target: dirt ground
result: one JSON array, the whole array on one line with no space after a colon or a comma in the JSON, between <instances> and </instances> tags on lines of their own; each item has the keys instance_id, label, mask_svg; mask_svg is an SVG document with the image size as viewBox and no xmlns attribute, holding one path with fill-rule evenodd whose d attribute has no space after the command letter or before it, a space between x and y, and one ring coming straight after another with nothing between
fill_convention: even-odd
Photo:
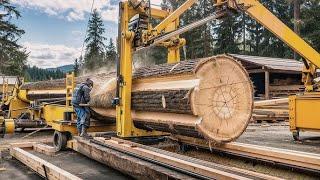
<instances>
[{"instance_id":1,"label":"dirt ground","mask_svg":"<svg viewBox=\"0 0 320 180\"><path fill-rule=\"evenodd\" d=\"M237 141L237 142L288 149L306 152L316 153L320 155L320 133L305 132L301 133L301 141L294 141L291 133L289 129L288 123L274 123L272 124L250 124L246 131ZM36 155L84 179L128 179L130 178L115 170L88 158L82 155L72 151L63 151L51 157L39 153L33 152ZM300 172L296 172L292 170L285 170L267 165L235 158L230 158L218 153L214 153L206 150L190 149L186 152L181 152L174 144L169 148L165 148L165 149L189 156L221 164L228 165L277 176L287 179L319 179L316 176ZM8 154L2 152L0 162L0 179L41 179L38 175L16 160L8 158ZM17 133L13 136L7 136L3 139L0 139L0 150L8 148L8 144L14 142L29 141L50 142L52 137L53 131L43 131L35 134L22 140L21 138L25 136L29 133Z\"/></svg>"},{"instance_id":2,"label":"dirt ground","mask_svg":"<svg viewBox=\"0 0 320 180\"><path fill-rule=\"evenodd\" d=\"M64 151L60 152L53 156L49 156L39 153L33 151L29 151L39 157L44 159L53 164L81 178L86 179L93 179L97 180L102 179L110 180L115 179L120 180L125 179L129 179L131 178L121 173L98 162L88 158L76 152L72 151ZM31 170L23 164L9 156L9 152L6 150L9 146L10 143L21 142L30 142L30 141L47 143L52 141L53 130L48 130L46 131L38 132L28 137L21 139L23 137L27 135L32 131L20 133L16 131L15 135L6 136L6 137L0 140L0 149L5 151L1 151L0 166L0 179L14 179L20 180L31 179L29 180L43 179L37 174Z\"/></svg>"}]
</instances>

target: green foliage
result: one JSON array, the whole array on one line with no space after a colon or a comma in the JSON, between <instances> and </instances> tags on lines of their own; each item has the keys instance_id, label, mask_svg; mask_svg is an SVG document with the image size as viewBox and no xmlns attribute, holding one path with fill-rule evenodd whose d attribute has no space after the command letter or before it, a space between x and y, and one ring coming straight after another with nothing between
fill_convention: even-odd
<instances>
[{"instance_id":1,"label":"green foliage","mask_svg":"<svg viewBox=\"0 0 320 180\"><path fill-rule=\"evenodd\" d=\"M288 47L285 43L249 16L243 13L237 14L230 14L226 17L220 20L214 21L185 33L180 36L186 39L187 58L207 57L213 54L230 53L248 54L253 55L286 58L293 58L293 50ZM301 2L302 21L301 34L316 50L320 51L320 0L306 0ZM278 18L293 30L293 5L291 0L260 0L260 2L274 14ZM203 0L195 4L180 17L180 25L184 26L191 23L209 16L215 11L212 7L212 1ZM175 9L184 3L186 0L162 0L162 8L169 9Z\"/></svg>"},{"instance_id":2,"label":"green foliage","mask_svg":"<svg viewBox=\"0 0 320 180\"><path fill-rule=\"evenodd\" d=\"M85 38L86 48L86 53L84 59L84 67L87 69L92 70L97 67L101 67L104 63L105 52L106 46L103 42L107 39L102 35L105 31L105 30L101 16L97 10L95 9L93 12L88 24L88 29L87 33L88 33L86 40Z\"/></svg>"},{"instance_id":3,"label":"green foliage","mask_svg":"<svg viewBox=\"0 0 320 180\"><path fill-rule=\"evenodd\" d=\"M76 76L80 75L79 74L79 62L77 58L76 58L74 62L74 66L73 67L75 75Z\"/></svg>"},{"instance_id":4,"label":"green foliage","mask_svg":"<svg viewBox=\"0 0 320 180\"><path fill-rule=\"evenodd\" d=\"M212 27L212 23L208 23L192 30L182 34L181 37L186 39L187 44L185 49L186 51L186 58L191 59L199 57L208 56L213 54L213 44L214 46ZM213 1L207 0L202 0L195 4L187 11L181 16L180 21L180 25L183 26L199 20L204 18L214 13L213 6ZM162 8L166 9L170 8L175 9L182 5L186 1L182 0L163 0L161 6ZM184 52L182 50L181 54L182 56ZM159 57L163 57L160 54ZM163 51L158 51L161 52Z\"/></svg>"},{"instance_id":5,"label":"green foliage","mask_svg":"<svg viewBox=\"0 0 320 180\"><path fill-rule=\"evenodd\" d=\"M301 33L310 44L319 52L320 50L320 0L305 0L302 7L302 26Z\"/></svg>"},{"instance_id":6,"label":"green foliage","mask_svg":"<svg viewBox=\"0 0 320 180\"><path fill-rule=\"evenodd\" d=\"M42 69L35 66L31 67L28 66L25 71L24 77L27 82L40 81L55 79L60 79L65 77L65 73L64 73L60 70L59 69L53 70Z\"/></svg>"},{"instance_id":7,"label":"green foliage","mask_svg":"<svg viewBox=\"0 0 320 180\"><path fill-rule=\"evenodd\" d=\"M222 19L222 20L217 21L217 23L214 28L215 36L214 54L231 53L238 53L240 52L239 45L239 39L241 35L241 26L242 28L241 22L239 19L238 15L230 14Z\"/></svg>"},{"instance_id":8,"label":"green foliage","mask_svg":"<svg viewBox=\"0 0 320 180\"><path fill-rule=\"evenodd\" d=\"M21 16L19 12L15 7L10 4L9 0L2 0L0 4L0 12L5 12L2 14L0 14L0 72L4 74L11 75L22 75L24 66L25 65L28 54L25 49L22 48L17 42L24 33L24 30L20 29L14 24L12 22L13 17L17 19Z\"/></svg>"},{"instance_id":9,"label":"green foliage","mask_svg":"<svg viewBox=\"0 0 320 180\"><path fill-rule=\"evenodd\" d=\"M113 40L111 37L108 46L107 44L106 51L106 58L107 64L111 65L115 65L117 56L116 48L113 42Z\"/></svg>"}]
</instances>

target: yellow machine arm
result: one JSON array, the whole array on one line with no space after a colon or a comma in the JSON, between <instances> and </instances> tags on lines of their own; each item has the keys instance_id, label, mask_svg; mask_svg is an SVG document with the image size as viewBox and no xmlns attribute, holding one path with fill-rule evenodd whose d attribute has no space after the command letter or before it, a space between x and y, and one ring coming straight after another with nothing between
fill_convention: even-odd
<instances>
[{"instance_id":1,"label":"yellow machine arm","mask_svg":"<svg viewBox=\"0 0 320 180\"><path fill-rule=\"evenodd\" d=\"M303 79L307 91L314 91L313 82L312 83L316 69L316 68L320 68L320 54L308 44L300 37L282 22L266 8L257 0L230 0L222 2L222 0L217 0L217 5L226 5L230 8L244 11L254 19L270 31L276 36L280 39L306 60L305 65L306 66L303 71Z\"/></svg>"},{"instance_id":2,"label":"yellow machine arm","mask_svg":"<svg viewBox=\"0 0 320 180\"><path fill-rule=\"evenodd\" d=\"M320 54L315 50L300 37L282 22L266 8L257 0L216 0L216 4L214 6L218 7L218 9L232 9L238 11L243 11L262 25L270 31L305 59L305 68L303 71L303 80L305 84L307 91L314 91L313 83L312 80L313 80L316 68L320 68ZM148 37L151 39L160 36L164 33L164 29L195 3L198 0L187 0L186 2L164 19L164 20L151 30L152 33L148 33L153 35Z\"/></svg>"}]
</instances>

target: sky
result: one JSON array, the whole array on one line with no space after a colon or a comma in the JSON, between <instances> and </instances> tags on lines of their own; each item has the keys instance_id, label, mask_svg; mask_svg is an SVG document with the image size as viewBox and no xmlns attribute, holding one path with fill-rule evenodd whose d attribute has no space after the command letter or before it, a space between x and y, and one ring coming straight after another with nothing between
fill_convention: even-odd
<instances>
[{"instance_id":1,"label":"sky","mask_svg":"<svg viewBox=\"0 0 320 180\"><path fill-rule=\"evenodd\" d=\"M28 59L28 65L44 68L51 68L74 63L75 58L80 57L83 42L85 35L87 23L90 15L92 0L11 0L11 1L21 13L22 17L15 21L17 26L25 30L25 33L19 41L30 53ZM117 33L118 7L119 0L94 0L94 6L101 14L106 32L104 36L108 38L107 43L111 37L115 40ZM151 0L151 4L160 4L161 0Z\"/></svg>"}]
</instances>

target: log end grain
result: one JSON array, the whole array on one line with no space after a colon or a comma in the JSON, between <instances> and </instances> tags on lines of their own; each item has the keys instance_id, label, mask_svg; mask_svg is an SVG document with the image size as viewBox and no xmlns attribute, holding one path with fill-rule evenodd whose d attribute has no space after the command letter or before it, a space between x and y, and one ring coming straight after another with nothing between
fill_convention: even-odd
<instances>
[{"instance_id":1,"label":"log end grain","mask_svg":"<svg viewBox=\"0 0 320 180\"><path fill-rule=\"evenodd\" d=\"M193 113L199 117L199 119L196 124L197 130L206 138L215 142L215 143L228 142L233 140L240 136L245 130L252 116L253 102L253 86L247 73L240 63L239 63L230 57L222 55L206 60L199 64L195 72L200 81L199 86L194 89L191 96L191 101Z\"/></svg>"}]
</instances>

